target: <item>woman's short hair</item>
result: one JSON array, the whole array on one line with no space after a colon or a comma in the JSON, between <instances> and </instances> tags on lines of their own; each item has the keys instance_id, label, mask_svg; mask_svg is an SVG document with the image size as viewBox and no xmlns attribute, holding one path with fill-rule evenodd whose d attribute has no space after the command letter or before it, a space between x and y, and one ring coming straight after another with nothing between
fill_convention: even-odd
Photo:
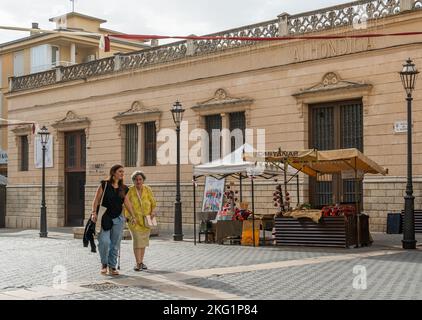
<instances>
[{"instance_id":1,"label":"woman's short hair","mask_svg":"<svg viewBox=\"0 0 422 320\"><path fill-rule=\"evenodd\" d=\"M132 182L136 182L135 181L138 176L142 176L142 177L145 182L146 178L145 174L141 171L136 171L134 172L133 172L131 176Z\"/></svg>"}]
</instances>

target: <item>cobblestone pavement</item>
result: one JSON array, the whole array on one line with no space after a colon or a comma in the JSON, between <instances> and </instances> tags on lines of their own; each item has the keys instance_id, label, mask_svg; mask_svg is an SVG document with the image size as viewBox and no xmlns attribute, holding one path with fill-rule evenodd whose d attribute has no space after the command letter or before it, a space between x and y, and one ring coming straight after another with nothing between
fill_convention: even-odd
<instances>
[{"instance_id":1,"label":"cobblestone pavement","mask_svg":"<svg viewBox=\"0 0 422 320\"><path fill-rule=\"evenodd\" d=\"M37 232L32 230L22 231L1 230L0 235L0 251L2 270L0 274L0 299L55 299L59 300L118 299L280 299L422 299L422 247L415 251L404 251L400 249L400 235L374 234L375 243L371 248L348 249L261 247L222 246L210 244L193 245L192 241L174 242L165 237L153 238L147 251L145 262L150 269L146 272L137 273L132 270L133 262L131 242L123 240L121 250L121 276L114 278L99 275L99 256L83 246L81 240L74 239L72 234L61 232L50 232L48 239L40 239ZM365 273L367 281L365 289L360 281ZM69 286L62 287L60 281L65 277ZM422 237L418 237L418 243L422 245ZM356 280L360 286L356 288Z\"/></svg>"}]
</instances>

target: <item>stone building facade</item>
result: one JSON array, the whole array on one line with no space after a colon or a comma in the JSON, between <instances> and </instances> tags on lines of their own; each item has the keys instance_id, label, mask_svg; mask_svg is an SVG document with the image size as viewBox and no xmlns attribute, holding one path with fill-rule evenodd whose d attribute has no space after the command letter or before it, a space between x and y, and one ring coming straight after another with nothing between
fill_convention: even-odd
<instances>
[{"instance_id":1,"label":"stone building facade","mask_svg":"<svg viewBox=\"0 0 422 320\"><path fill-rule=\"evenodd\" d=\"M419 36L390 37L323 40L297 40L248 43L226 40L188 40L128 54L119 54L96 62L96 72L84 75L85 70L92 70L82 63L52 84L40 86L29 76L24 80L11 78L11 90L7 95L10 118L36 122L49 128L53 141L53 168L47 168L48 226L62 226L68 224L72 204L68 199L77 196L84 204L83 216L88 217L93 196L100 179L105 177L109 168L116 163L126 164L127 182L132 171L140 168L147 174L147 183L152 186L159 203L160 227L169 230L173 228L175 189L175 164L161 164L146 153L152 129L158 136L162 130L174 128L170 107L178 99L186 110L184 120L188 133L197 128L207 128L216 118L221 128L230 128L232 115L242 113L244 127L265 130L265 145L267 150L300 150L327 143L327 147L352 145L363 150L365 154L390 171L387 176L366 176L363 185L364 211L370 215L371 231L385 231L387 213L403 209L406 171L406 134L399 130L399 124L406 119L405 96L398 73L406 59L411 57L417 66L422 66L422 48ZM315 35L354 35L379 32L388 33L420 30L422 26L422 1L390 1L378 0L352 3L293 16L284 13L274 20L226 31L218 35L237 35L278 36L310 34ZM29 136L29 160L34 158L34 136L28 126L9 131L9 179L6 223L8 227L38 228L41 171L32 164L25 173L18 169L22 151L19 146L21 136ZM422 86L418 82L414 97L414 165L416 208L422 208ZM189 232L193 225L192 164L182 164L182 194L184 231ZM267 213L273 210L272 195L275 185L274 180L256 181L256 213ZM315 200L315 194L331 197L337 187L332 183L317 191L306 176L300 176L300 202ZM326 129L333 123L341 133L345 127L362 134L353 135L348 143L342 140L344 133L332 139ZM73 172L69 166L69 141L84 154ZM204 180L199 180L197 208L200 212ZM128 152L127 145L133 137L130 130L136 130L136 148ZM364 25L358 22L360 7L367 13ZM182 155L186 156L196 141L182 146ZM166 143L155 136L155 151ZM250 201L248 183L244 187L245 200ZM338 189L346 195L347 183ZM291 193L295 195L295 185L290 185ZM327 119L337 119L325 126ZM350 115L343 110L353 110Z\"/></svg>"}]
</instances>

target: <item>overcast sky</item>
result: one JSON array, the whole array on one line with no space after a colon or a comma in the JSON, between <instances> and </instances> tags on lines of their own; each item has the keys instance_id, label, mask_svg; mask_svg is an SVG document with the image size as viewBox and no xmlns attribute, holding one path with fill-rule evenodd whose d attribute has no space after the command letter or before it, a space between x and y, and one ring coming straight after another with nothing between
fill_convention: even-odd
<instances>
[{"instance_id":1,"label":"overcast sky","mask_svg":"<svg viewBox=\"0 0 422 320\"><path fill-rule=\"evenodd\" d=\"M282 12L287 12L291 14L303 12L347 2L351 0L228 0L106 0L75 0L75 11L107 20L103 27L127 33L138 34L183 35L195 34L201 35L267 20L274 19ZM70 0L0 0L0 25L30 27L32 22L38 22L41 28L53 29L54 25L48 19L71 11L72 5ZM0 43L27 36L26 32L15 32L0 30Z\"/></svg>"}]
</instances>

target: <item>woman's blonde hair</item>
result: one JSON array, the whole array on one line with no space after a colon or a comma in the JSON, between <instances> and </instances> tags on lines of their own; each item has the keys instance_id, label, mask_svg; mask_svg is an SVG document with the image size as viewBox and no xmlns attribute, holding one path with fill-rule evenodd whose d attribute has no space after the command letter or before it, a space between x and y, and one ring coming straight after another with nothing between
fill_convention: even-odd
<instances>
[{"instance_id":1,"label":"woman's blonde hair","mask_svg":"<svg viewBox=\"0 0 422 320\"><path fill-rule=\"evenodd\" d=\"M145 175L142 171L136 171L132 173L131 178L132 182L136 182L135 181L138 176L142 176L142 177L144 181L146 180L146 176Z\"/></svg>"}]
</instances>

